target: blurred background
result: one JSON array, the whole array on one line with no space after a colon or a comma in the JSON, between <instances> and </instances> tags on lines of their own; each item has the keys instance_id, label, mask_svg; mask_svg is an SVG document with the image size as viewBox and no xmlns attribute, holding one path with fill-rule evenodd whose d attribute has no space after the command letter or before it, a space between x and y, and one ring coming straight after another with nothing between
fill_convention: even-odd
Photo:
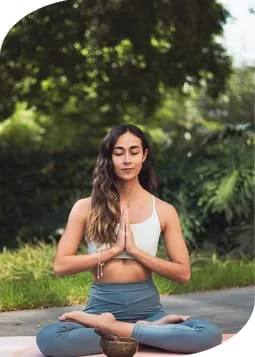
<instances>
[{"instance_id":1,"label":"blurred background","mask_svg":"<svg viewBox=\"0 0 255 357\"><path fill-rule=\"evenodd\" d=\"M255 1L237 1L195 0L191 2L175 0L132 1L122 0L70 0L45 7L25 17L11 29L4 41L0 56L0 248L15 248L22 242L58 240L65 225L68 213L75 201L90 194L91 185L90 178L102 138L111 127L120 123L133 123L145 131L152 143L158 186L156 194L176 207L180 215L184 236L191 252L215 252L220 256L230 255L239 258L254 258L254 208L253 204L254 178L255 61L254 39Z\"/></svg>"}]
</instances>

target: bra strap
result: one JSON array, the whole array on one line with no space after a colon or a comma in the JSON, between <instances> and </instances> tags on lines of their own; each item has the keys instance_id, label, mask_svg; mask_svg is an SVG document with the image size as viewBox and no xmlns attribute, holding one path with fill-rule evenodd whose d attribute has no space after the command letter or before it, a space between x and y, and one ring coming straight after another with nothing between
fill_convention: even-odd
<instances>
[{"instance_id":1,"label":"bra strap","mask_svg":"<svg viewBox=\"0 0 255 357\"><path fill-rule=\"evenodd\" d=\"M153 207L153 213L157 212L156 211L155 202L155 197L156 196L152 195Z\"/></svg>"}]
</instances>

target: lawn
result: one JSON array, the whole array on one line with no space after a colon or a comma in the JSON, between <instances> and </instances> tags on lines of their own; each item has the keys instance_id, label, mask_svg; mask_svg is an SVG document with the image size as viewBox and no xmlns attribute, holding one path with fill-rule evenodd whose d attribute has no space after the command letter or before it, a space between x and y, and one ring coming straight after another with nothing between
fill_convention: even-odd
<instances>
[{"instance_id":1,"label":"lawn","mask_svg":"<svg viewBox=\"0 0 255 357\"><path fill-rule=\"evenodd\" d=\"M85 304L92 281L92 275L89 271L71 276L59 277L55 277L52 268L52 263L56 248L55 244L49 244L39 243L34 245L24 245L16 250L3 249L2 253L0 253L0 311L8 311L21 309L40 308L55 306L63 306L77 304ZM188 283L181 285L168 280L154 274L153 278L160 294L177 294L208 290L221 289L225 288L249 286L254 284L254 278L255 264L249 261L229 259L220 259L214 254L193 254L191 255L192 271L192 277ZM164 254L161 250L160 255Z\"/></svg>"}]
</instances>

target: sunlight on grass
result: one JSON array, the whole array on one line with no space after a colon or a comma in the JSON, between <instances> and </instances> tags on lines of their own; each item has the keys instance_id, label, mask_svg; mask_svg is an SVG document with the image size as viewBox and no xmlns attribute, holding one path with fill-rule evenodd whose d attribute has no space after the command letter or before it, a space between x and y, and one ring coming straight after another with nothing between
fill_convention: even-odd
<instances>
[{"instance_id":1,"label":"sunlight on grass","mask_svg":"<svg viewBox=\"0 0 255 357\"><path fill-rule=\"evenodd\" d=\"M252 263L245 263L232 261L224 265L224 263L217 265L209 262L206 267L200 268L192 268L192 276L189 282L183 285L167 280L159 276L155 275L154 280L161 294L177 294L201 291L218 289L249 286L254 284L254 269L255 265Z\"/></svg>"},{"instance_id":2,"label":"sunlight on grass","mask_svg":"<svg viewBox=\"0 0 255 357\"><path fill-rule=\"evenodd\" d=\"M39 243L37 244L27 244L13 251L4 248L0 256L0 265L2 269L0 271L0 311L8 311L20 309L42 308L56 306L63 306L81 304L85 304L92 282L92 276L91 272L85 272L70 276L60 277L55 277L52 268L52 264L56 248L56 243L50 244ZM181 285L168 280L154 274L153 278L160 294L177 294L207 290L246 286L254 284L254 270L255 264L252 262L229 259L221 260L214 254L191 254L192 274L191 280L188 283ZM159 255L163 257L165 253L161 250Z\"/></svg>"},{"instance_id":3,"label":"sunlight on grass","mask_svg":"<svg viewBox=\"0 0 255 357\"><path fill-rule=\"evenodd\" d=\"M56 245L53 241L53 245L46 244L42 242L38 242L37 244L26 244L15 250L8 250L7 248L3 248L3 250L0 256L0 266L5 268L0 270L0 280L12 280L31 279L36 280L45 276L54 275L52 268L52 264L56 249Z\"/></svg>"}]
</instances>

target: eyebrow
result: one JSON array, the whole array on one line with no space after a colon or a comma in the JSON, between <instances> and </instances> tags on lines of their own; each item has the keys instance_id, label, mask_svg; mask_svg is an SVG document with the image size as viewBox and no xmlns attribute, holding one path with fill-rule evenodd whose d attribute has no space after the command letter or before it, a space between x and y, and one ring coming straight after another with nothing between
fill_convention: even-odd
<instances>
[{"instance_id":1,"label":"eyebrow","mask_svg":"<svg viewBox=\"0 0 255 357\"><path fill-rule=\"evenodd\" d=\"M142 147L138 145L134 145L128 148L129 149L138 149ZM124 150L125 148L121 146L116 146L112 149L119 149Z\"/></svg>"}]
</instances>

